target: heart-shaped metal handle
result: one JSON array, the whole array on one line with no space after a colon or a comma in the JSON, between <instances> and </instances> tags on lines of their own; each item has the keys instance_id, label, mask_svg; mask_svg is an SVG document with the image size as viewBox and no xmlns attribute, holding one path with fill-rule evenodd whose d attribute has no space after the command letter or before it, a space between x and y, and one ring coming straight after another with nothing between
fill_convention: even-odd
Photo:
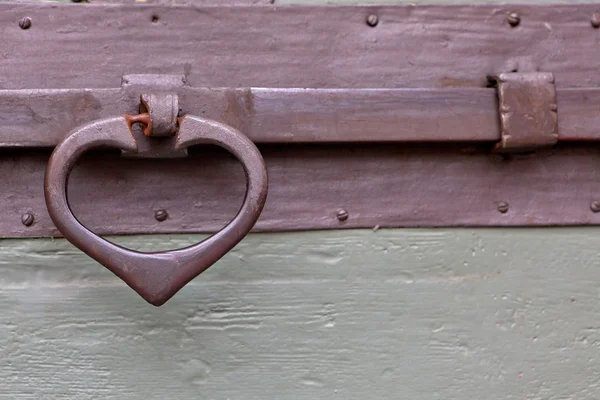
<instances>
[{"instance_id":1,"label":"heart-shaped metal handle","mask_svg":"<svg viewBox=\"0 0 600 400\"><path fill-rule=\"evenodd\" d=\"M109 146L136 153L138 147L130 129L131 119L125 116L99 120L72 131L54 150L48 164L45 177L45 195L48 211L58 230L73 244L117 275L147 301L156 306L162 305L186 284L217 261L243 239L257 221L266 200L268 181L265 163L257 147L244 135L236 129L212 120L187 115L179 119L179 127L175 141L175 150L181 150L196 144L213 144L224 148L236 156L242 164L246 175L246 193L242 206L233 220L221 230L202 242L183 249L152 253L143 253L121 247L98 236L82 225L73 214L69 206L67 196L68 177L78 158L92 148Z\"/></svg>"}]
</instances>

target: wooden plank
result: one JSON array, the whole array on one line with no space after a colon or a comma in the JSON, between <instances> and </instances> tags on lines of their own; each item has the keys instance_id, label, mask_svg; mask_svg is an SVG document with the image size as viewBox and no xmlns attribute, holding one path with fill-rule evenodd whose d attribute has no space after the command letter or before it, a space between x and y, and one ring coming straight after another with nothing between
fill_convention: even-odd
<instances>
[{"instance_id":1,"label":"wooden plank","mask_svg":"<svg viewBox=\"0 0 600 400\"><path fill-rule=\"evenodd\" d=\"M392 90L304 89L270 89L252 88L248 89L194 88L186 86L170 90L179 95L179 104L182 112L217 120L239 129L254 141L260 143L432 141L499 141L498 116L495 91L491 89ZM138 114L140 90L121 89L39 90L0 90L0 147L54 147L73 129L85 123L126 113ZM596 95L594 90L585 92L600 108L600 89ZM598 133L595 129L578 130L578 135L589 136ZM588 115L591 122L600 117L595 112ZM464 129L467 122L471 128Z\"/></svg>"},{"instance_id":2,"label":"wooden plank","mask_svg":"<svg viewBox=\"0 0 600 400\"><path fill-rule=\"evenodd\" d=\"M598 297L597 239L600 229L413 230L324 232L308 234L252 235L160 309L150 307L114 276L61 240L31 240L3 241L0 268L0 398L9 400L82 398L129 399L155 398L170 399L342 399L353 400L398 398L463 400L495 398L502 399L592 399L600 397L596 346L600 339ZM122 239L118 242L148 251L190 243L198 237L159 236Z\"/></svg>"},{"instance_id":3,"label":"wooden plank","mask_svg":"<svg viewBox=\"0 0 600 400\"><path fill-rule=\"evenodd\" d=\"M237 128L257 143L416 142L496 142L500 140L497 97L495 89L350 89L198 88L184 86L171 88L172 92L178 94L182 112L213 119ZM72 130L85 123L126 113L134 114L138 113L140 90L124 89L94 89L0 90L0 147L54 147ZM592 88L558 90L557 96L559 108L559 141L600 141L600 89Z\"/></svg>"},{"instance_id":4,"label":"wooden plank","mask_svg":"<svg viewBox=\"0 0 600 400\"><path fill-rule=\"evenodd\" d=\"M241 118L241 128L249 132L248 136L255 141L268 143L399 142L480 141L496 141L500 138L496 94L492 89L446 89L440 90L420 89L361 89L252 89L252 114L247 117L248 125ZM600 107L600 90L597 102ZM465 129L466 123L471 128Z\"/></svg>"},{"instance_id":5,"label":"wooden plank","mask_svg":"<svg viewBox=\"0 0 600 400\"><path fill-rule=\"evenodd\" d=\"M588 50L595 47L600 31L591 28L590 18L597 9L595 4L565 5L481 5L313 6L183 6L138 5L18 4L2 3L0 7L0 24L3 28L3 40L0 46L0 85L1 89L116 87L124 74L141 73L185 74L192 86L227 87L426 88L437 87L485 87L488 75L515 70L537 70L555 73L558 88L598 86L596 67L600 62L600 53ZM508 12L519 12L522 23L514 29L506 23ZM32 28L23 31L16 22L25 15L32 19ZM377 13L380 22L374 29L364 22L370 13ZM39 60L44 60L42 72Z\"/></svg>"},{"instance_id":6,"label":"wooden plank","mask_svg":"<svg viewBox=\"0 0 600 400\"><path fill-rule=\"evenodd\" d=\"M257 231L430 226L538 226L599 224L600 214L591 211L590 204L600 199L600 181L596 178L600 165L600 149L576 145L505 159L472 146L363 145L350 146L261 146L268 167L270 186L265 208L256 226ZM176 160L157 160L122 158L116 153L98 153L89 155L74 169L69 186L69 201L77 217L94 231L103 234L210 232L220 229L236 212L242 201L245 188L243 171L238 162L226 153L210 147L193 148L190 157ZM43 176L48 155L40 152L0 153L0 170L5 195L1 207L0 231L3 237L59 235L48 216L43 195ZM35 223L27 228L21 222L21 215L29 212L35 214ZM170 217L161 223L153 218L157 209L166 209ZM341 207L350 213L347 221L338 221L336 214ZM498 210L503 201L509 205L505 214Z\"/></svg>"},{"instance_id":7,"label":"wooden plank","mask_svg":"<svg viewBox=\"0 0 600 400\"><path fill-rule=\"evenodd\" d=\"M462 5L469 4L499 4L503 5L510 4L557 4L566 4L565 0L529 0L522 2L515 0L510 1L504 0L276 0L275 3L279 5L300 4L333 4L337 5L358 4L364 5L371 4L377 5L388 4L401 4L420 5L437 4L441 5L458 4ZM568 4L579 3L583 3L588 4L598 2L598 0L568 0ZM39 0L30 0L33 1L41 1Z\"/></svg>"}]
</instances>

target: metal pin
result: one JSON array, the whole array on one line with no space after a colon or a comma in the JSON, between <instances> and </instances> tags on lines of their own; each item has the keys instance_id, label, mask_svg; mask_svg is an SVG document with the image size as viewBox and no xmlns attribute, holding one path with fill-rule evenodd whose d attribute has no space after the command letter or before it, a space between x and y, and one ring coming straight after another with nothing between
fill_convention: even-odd
<instances>
[{"instance_id":1,"label":"metal pin","mask_svg":"<svg viewBox=\"0 0 600 400\"><path fill-rule=\"evenodd\" d=\"M600 28L600 14L594 13L591 19L591 24L593 28Z\"/></svg>"},{"instance_id":2,"label":"metal pin","mask_svg":"<svg viewBox=\"0 0 600 400\"><path fill-rule=\"evenodd\" d=\"M600 212L600 201L593 201L590 206L591 211L595 213L596 213Z\"/></svg>"}]
</instances>

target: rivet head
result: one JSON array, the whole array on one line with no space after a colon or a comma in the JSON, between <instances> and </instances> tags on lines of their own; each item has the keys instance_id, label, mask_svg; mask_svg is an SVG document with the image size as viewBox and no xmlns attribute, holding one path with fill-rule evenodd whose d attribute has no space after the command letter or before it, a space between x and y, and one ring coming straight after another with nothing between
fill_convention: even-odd
<instances>
[{"instance_id":1,"label":"rivet head","mask_svg":"<svg viewBox=\"0 0 600 400\"><path fill-rule=\"evenodd\" d=\"M34 222L34 215L31 213L23 213L21 217L21 221L23 225L28 227L32 225Z\"/></svg>"},{"instance_id":2,"label":"rivet head","mask_svg":"<svg viewBox=\"0 0 600 400\"><path fill-rule=\"evenodd\" d=\"M25 30L28 29L32 26L32 21L30 17L23 17L18 20L18 25L19 23L20 28Z\"/></svg>"},{"instance_id":3,"label":"rivet head","mask_svg":"<svg viewBox=\"0 0 600 400\"><path fill-rule=\"evenodd\" d=\"M337 210L336 215L337 219L342 222L347 220L349 216L348 210L341 208Z\"/></svg>"},{"instance_id":4,"label":"rivet head","mask_svg":"<svg viewBox=\"0 0 600 400\"><path fill-rule=\"evenodd\" d=\"M162 209L160 209L155 212L155 219L160 222L164 221L168 218L168 214L166 210Z\"/></svg>"},{"instance_id":5,"label":"rivet head","mask_svg":"<svg viewBox=\"0 0 600 400\"><path fill-rule=\"evenodd\" d=\"M593 201L590 206L591 211L595 213L596 213L600 212L600 201Z\"/></svg>"},{"instance_id":6,"label":"rivet head","mask_svg":"<svg viewBox=\"0 0 600 400\"><path fill-rule=\"evenodd\" d=\"M592 16L591 20L591 24L593 28L600 28L600 14L594 13Z\"/></svg>"},{"instance_id":7,"label":"rivet head","mask_svg":"<svg viewBox=\"0 0 600 400\"><path fill-rule=\"evenodd\" d=\"M372 14L367 17L366 22L370 27L374 27L378 24L379 20L377 15L373 14Z\"/></svg>"},{"instance_id":8,"label":"rivet head","mask_svg":"<svg viewBox=\"0 0 600 400\"><path fill-rule=\"evenodd\" d=\"M518 13L514 12L511 12L507 17L507 22L508 22L510 26L515 27L519 25L521 21L521 18Z\"/></svg>"},{"instance_id":9,"label":"rivet head","mask_svg":"<svg viewBox=\"0 0 600 400\"><path fill-rule=\"evenodd\" d=\"M503 202L498 203L497 208L498 211L503 214L508 212L509 208L509 204L508 203L503 201Z\"/></svg>"}]
</instances>

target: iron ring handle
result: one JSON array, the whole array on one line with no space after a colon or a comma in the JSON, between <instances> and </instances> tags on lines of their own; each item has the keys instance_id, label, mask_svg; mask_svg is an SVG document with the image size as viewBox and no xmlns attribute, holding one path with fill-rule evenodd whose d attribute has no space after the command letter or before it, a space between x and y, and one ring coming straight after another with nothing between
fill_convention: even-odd
<instances>
[{"instance_id":1,"label":"iron ring handle","mask_svg":"<svg viewBox=\"0 0 600 400\"><path fill-rule=\"evenodd\" d=\"M67 188L69 175L77 160L81 155L92 148L109 146L132 152L137 152L137 145L126 116L97 120L73 131L54 149L47 166L44 185L47 208L54 224L66 239L118 276L147 301L156 306L162 305L186 284L217 261L243 239L257 221L266 200L268 181L265 163L259 151L252 141L236 129L212 120L187 115L181 118L175 144L176 150L203 143L217 145L224 148L237 157L243 166L246 177L246 193L242 206L231 222L218 232L201 242L186 248L163 252L143 253L121 247L98 236L81 224L71 211L67 197Z\"/></svg>"}]
</instances>

